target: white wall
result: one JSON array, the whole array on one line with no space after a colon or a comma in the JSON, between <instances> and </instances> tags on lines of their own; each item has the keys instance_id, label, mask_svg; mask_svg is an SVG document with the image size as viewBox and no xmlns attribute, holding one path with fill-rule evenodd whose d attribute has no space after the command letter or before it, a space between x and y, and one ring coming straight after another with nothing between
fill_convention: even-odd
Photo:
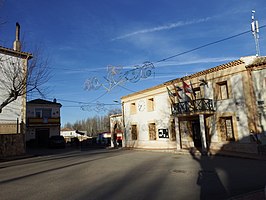
<instances>
[{"instance_id":1,"label":"white wall","mask_svg":"<svg viewBox=\"0 0 266 200\"><path fill-rule=\"evenodd\" d=\"M136 99L132 99L124 104L124 109L126 133L127 134L126 139L132 142L130 144L136 147L149 148L176 148L176 141L170 141L170 125L171 109L168 94L165 88L165 92L163 92L156 94L157 91L154 92L154 95L144 96L140 97ZM149 131L148 124L150 123L155 123L156 127L156 131L157 139L155 140L149 140ZM137 125L138 131L138 141L131 141L131 129L131 125ZM158 138L158 129L168 129L169 134L169 138ZM154 99L154 111L148 111L147 106L147 101L150 97ZM137 109L136 114L130 114L130 105L135 101ZM141 101L145 103L145 108L141 111L138 110L138 105Z\"/></svg>"},{"instance_id":2,"label":"white wall","mask_svg":"<svg viewBox=\"0 0 266 200\"><path fill-rule=\"evenodd\" d=\"M263 70L253 71L252 76L253 76L255 93L256 101L258 107L258 111L257 111L259 116L260 126L262 133L261 137L261 141L264 143L262 144L266 144L266 69L261 69ZM257 102L260 101L260 104Z\"/></svg>"},{"instance_id":3,"label":"white wall","mask_svg":"<svg viewBox=\"0 0 266 200\"><path fill-rule=\"evenodd\" d=\"M80 135L75 132L77 131L74 130L72 131L60 131L60 135L64 136L65 137L79 137Z\"/></svg>"},{"instance_id":4,"label":"white wall","mask_svg":"<svg viewBox=\"0 0 266 200\"><path fill-rule=\"evenodd\" d=\"M0 76L1 80L0 85L0 104L4 101L5 101L8 96L9 95L7 90L6 89L7 85L12 85L11 81L6 79L6 77L3 72L7 72L14 73L10 70L15 66L9 64L13 62L19 64L15 64L16 67L17 65L18 70L21 71L21 76L24 72L23 71L23 59L18 58L6 55L0 53L1 64L0 65ZM0 115L0 119L1 123L9 122L11 121L15 121L19 118L19 121L26 120L24 119L25 111L25 107L23 111L23 103L24 105L26 99L25 95L24 97L19 97L14 101L5 107L3 109L1 114Z\"/></svg>"},{"instance_id":5,"label":"white wall","mask_svg":"<svg viewBox=\"0 0 266 200\"><path fill-rule=\"evenodd\" d=\"M249 140L248 136L249 136L250 133L248 123L248 116L247 118L248 111L247 109L245 100L243 82L244 80L241 74L237 74L239 75L232 76L231 79L233 99L232 106L230 106L228 110L231 110L235 112L235 114L237 121L236 120L238 135L238 139L243 142L248 142Z\"/></svg>"}]
</instances>

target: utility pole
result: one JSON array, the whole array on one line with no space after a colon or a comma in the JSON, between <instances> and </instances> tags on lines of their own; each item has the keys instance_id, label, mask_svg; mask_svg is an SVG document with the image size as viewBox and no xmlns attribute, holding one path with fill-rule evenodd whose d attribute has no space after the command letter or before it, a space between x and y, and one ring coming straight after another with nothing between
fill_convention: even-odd
<instances>
[{"instance_id":1,"label":"utility pole","mask_svg":"<svg viewBox=\"0 0 266 200\"><path fill-rule=\"evenodd\" d=\"M259 27L258 20L255 20L255 12L256 11L252 10L252 15L251 30L254 37L256 49L256 56L260 56L259 40Z\"/></svg>"}]
</instances>

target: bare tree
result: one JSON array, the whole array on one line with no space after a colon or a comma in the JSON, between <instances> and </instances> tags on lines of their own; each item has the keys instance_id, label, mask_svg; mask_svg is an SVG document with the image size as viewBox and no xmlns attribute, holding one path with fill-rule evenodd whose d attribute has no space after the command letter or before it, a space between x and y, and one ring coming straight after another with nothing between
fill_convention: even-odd
<instances>
[{"instance_id":1,"label":"bare tree","mask_svg":"<svg viewBox=\"0 0 266 200\"><path fill-rule=\"evenodd\" d=\"M36 50L34 56L31 54L21 52L13 53L16 55L9 56L11 55L2 54L0 58L0 75L1 73L0 86L1 92L3 92L1 99L0 106L0 114L3 108L20 97L33 92L37 92L43 96L43 92L42 91L41 86L49 80L49 71L47 67L48 65L46 60L41 59L40 55L38 50Z\"/></svg>"},{"instance_id":2,"label":"bare tree","mask_svg":"<svg viewBox=\"0 0 266 200\"><path fill-rule=\"evenodd\" d=\"M77 120L77 121L73 123L69 123L69 122L64 125L64 128L68 127L71 128L78 130L83 130L87 131L88 135L93 136L98 134L96 133L105 132L109 132L110 130L110 115L117 114L121 114L121 110L120 108L116 108L115 109L111 109L108 113L102 116L97 116L89 117L85 120Z\"/></svg>"}]
</instances>

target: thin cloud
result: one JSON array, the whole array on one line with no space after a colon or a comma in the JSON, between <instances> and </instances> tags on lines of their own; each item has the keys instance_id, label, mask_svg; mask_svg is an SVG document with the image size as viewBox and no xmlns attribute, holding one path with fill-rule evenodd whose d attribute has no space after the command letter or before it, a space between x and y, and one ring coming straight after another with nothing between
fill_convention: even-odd
<instances>
[{"instance_id":1,"label":"thin cloud","mask_svg":"<svg viewBox=\"0 0 266 200\"><path fill-rule=\"evenodd\" d=\"M181 60L171 61L166 61L158 63L151 63L154 65L155 69L158 68L170 67L172 66L176 67L186 65L200 64L209 63L222 63L240 59L237 57L214 57L212 58L200 58L185 60L179 61ZM129 70L136 69L137 67L141 67L140 68L144 66L144 61L143 63L139 63L134 65L128 65L122 66L121 70ZM199 70L191 72L192 73L194 73L198 71ZM214 65L213 67L215 67ZM119 66L118 68L120 68Z\"/></svg>"},{"instance_id":2,"label":"thin cloud","mask_svg":"<svg viewBox=\"0 0 266 200\"><path fill-rule=\"evenodd\" d=\"M181 21L174 23L169 24L161 26L159 26L151 28L139 30L134 32L119 36L115 38L111 39L111 41L119 40L133 36L137 35L142 34L148 33L161 31L166 30L168 30L179 27L189 25L200 23L208 21L211 18L204 18L195 20L187 21Z\"/></svg>"},{"instance_id":3,"label":"thin cloud","mask_svg":"<svg viewBox=\"0 0 266 200\"><path fill-rule=\"evenodd\" d=\"M240 58L234 57L215 57L213 58L205 58L193 59L185 61L169 61L163 62L156 64L156 67L163 67L170 66L187 65L196 64L209 63L213 63L226 62L236 60Z\"/></svg>"}]
</instances>

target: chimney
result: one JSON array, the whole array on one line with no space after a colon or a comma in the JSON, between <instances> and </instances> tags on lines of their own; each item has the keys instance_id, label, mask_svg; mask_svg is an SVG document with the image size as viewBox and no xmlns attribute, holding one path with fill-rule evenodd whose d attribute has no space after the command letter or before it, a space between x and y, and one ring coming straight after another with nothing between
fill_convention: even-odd
<instances>
[{"instance_id":1,"label":"chimney","mask_svg":"<svg viewBox=\"0 0 266 200\"><path fill-rule=\"evenodd\" d=\"M16 40L14 41L13 48L15 51L21 51L20 35L20 26L18 22L16 24Z\"/></svg>"},{"instance_id":2,"label":"chimney","mask_svg":"<svg viewBox=\"0 0 266 200\"><path fill-rule=\"evenodd\" d=\"M53 100L53 103L57 103L57 101L55 97Z\"/></svg>"}]
</instances>

